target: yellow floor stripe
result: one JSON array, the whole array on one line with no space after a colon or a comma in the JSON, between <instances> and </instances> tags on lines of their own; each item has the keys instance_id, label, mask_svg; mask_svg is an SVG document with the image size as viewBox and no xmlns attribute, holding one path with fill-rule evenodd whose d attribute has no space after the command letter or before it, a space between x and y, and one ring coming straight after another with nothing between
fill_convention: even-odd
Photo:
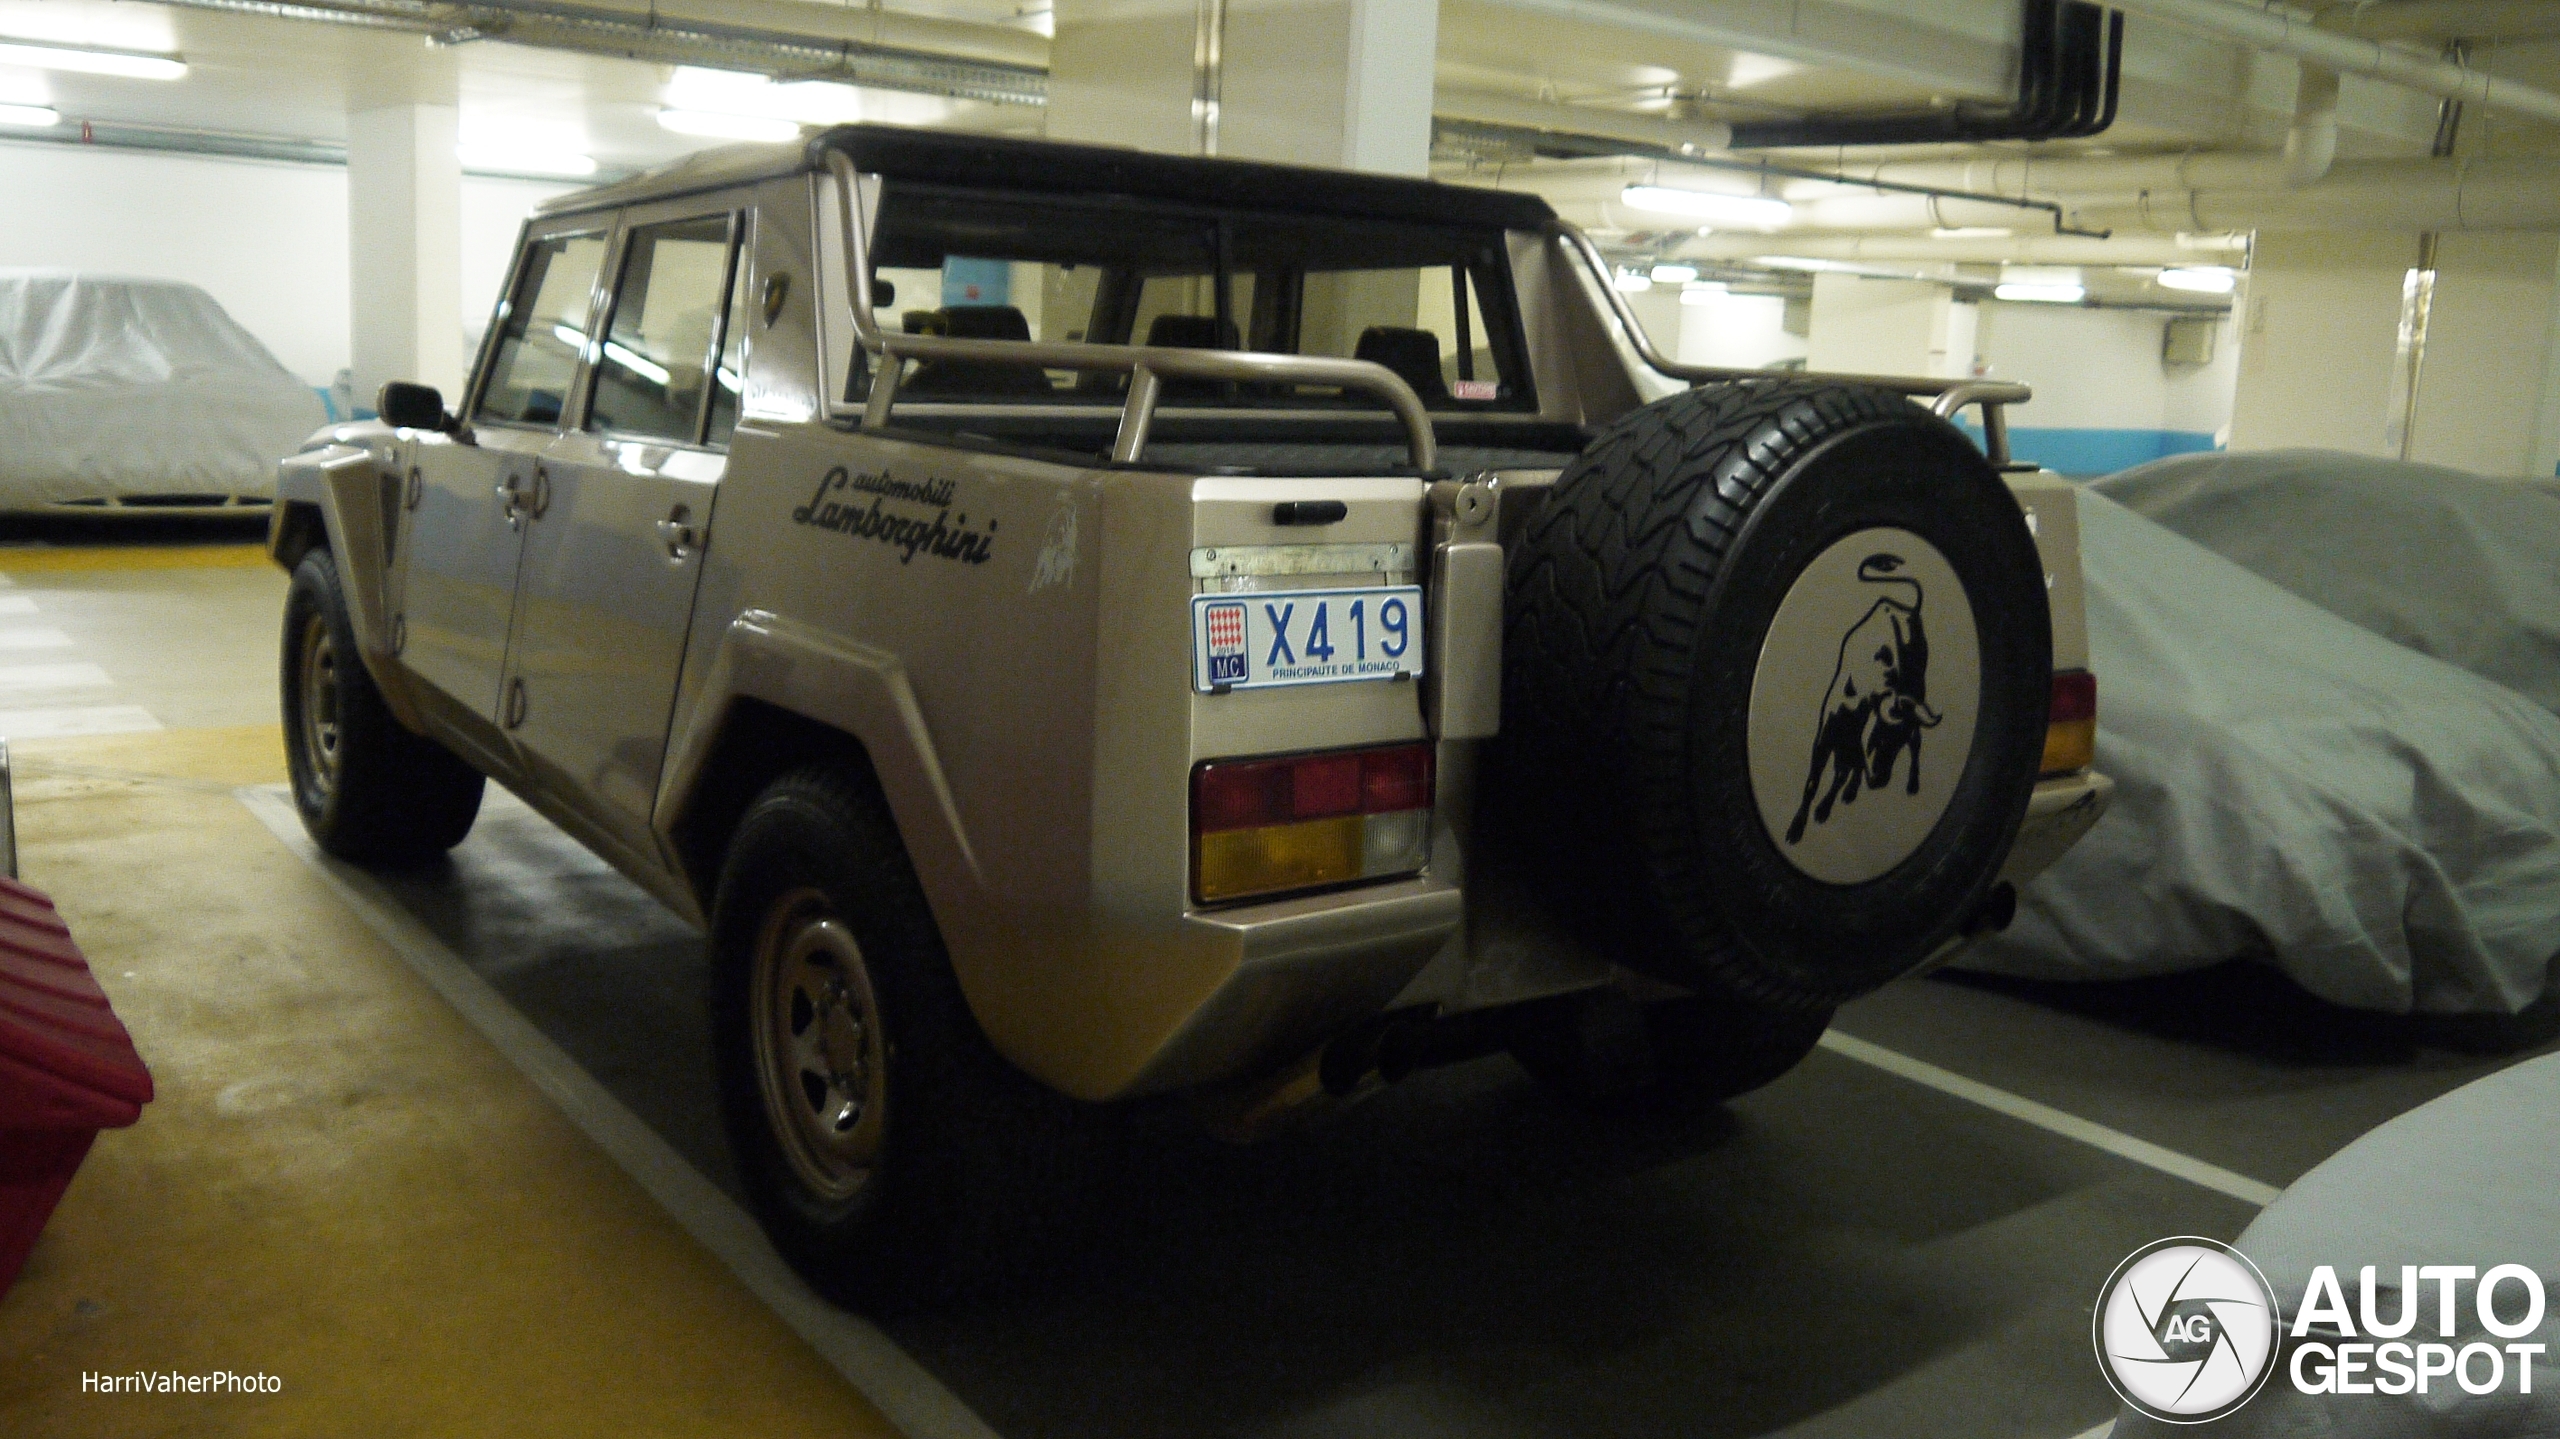
<instances>
[{"instance_id":1,"label":"yellow floor stripe","mask_svg":"<svg viewBox=\"0 0 2560 1439\"><path fill-rule=\"evenodd\" d=\"M280 778L282 741L272 725L15 745L22 860L28 880L53 894L153 1070L159 1093L137 1126L102 1135L0 1311L0 1434L85 1439L185 1433L217 1439L343 1439L352 1435L542 1435L549 1439L711 1439L755 1435L887 1436L886 1421L669 1217L383 944L310 867L271 839L228 787ZM137 1394L84 1391L83 1375L275 1375L278 1393Z\"/></svg>"},{"instance_id":2,"label":"yellow floor stripe","mask_svg":"<svg viewBox=\"0 0 2560 1439\"><path fill-rule=\"evenodd\" d=\"M160 546L0 546L0 572L19 573L252 567L271 563L263 544L203 544Z\"/></svg>"}]
</instances>

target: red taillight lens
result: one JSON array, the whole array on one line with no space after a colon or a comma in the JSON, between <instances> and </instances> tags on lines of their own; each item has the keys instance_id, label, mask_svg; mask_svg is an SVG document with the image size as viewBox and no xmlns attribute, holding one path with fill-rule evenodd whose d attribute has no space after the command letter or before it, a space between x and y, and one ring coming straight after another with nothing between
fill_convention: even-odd
<instances>
[{"instance_id":1,"label":"red taillight lens","mask_svg":"<svg viewBox=\"0 0 2560 1439\"><path fill-rule=\"evenodd\" d=\"M2089 768L2094 762L2096 683L2091 672L2074 670L2055 674L2052 681L2048 728L2040 773L2045 775L2064 774Z\"/></svg>"},{"instance_id":2,"label":"red taillight lens","mask_svg":"<svg viewBox=\"0 0 2560 1439\"><path fill-rule=\"evenodd\" d=\"M2096 711L2096 683L2094 675L2087 671L2065 671L2052 676L2050 722L2059 723L2094 719Z\"/></svg>"},{"instance_id":3,"label":"red taillight lens","mask_svg":"<svg viewBox=\"0 0 2560 1439\"><path fill-rule=\"evenodd\" d=\"M1203 902L1271 895L1341 882L1416 872L1427 861L1432 800L1432 748L1420 744L1262 760L1208 762L1194 769L1194 892Z\"/></svg>"}]
</instances>

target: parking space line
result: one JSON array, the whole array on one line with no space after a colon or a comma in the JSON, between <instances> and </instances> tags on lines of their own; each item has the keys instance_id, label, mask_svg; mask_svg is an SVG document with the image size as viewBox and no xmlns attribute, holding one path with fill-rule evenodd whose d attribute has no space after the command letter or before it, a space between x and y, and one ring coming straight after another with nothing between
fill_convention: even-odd
<instances>
[{"instance_id":1,"label":"parking space line","mask_svg":"<svg viewBox=\"0 0 2560 1439\"><path fill-rule=\"evenodd\" d=\"M46 627L19 627L0 630L0 650L24 650L69 648L74 644L70 636L58 628Z\"/></svg>"},{"instance_id":2,"label":"parking space line","mask_svg":"<svg viewBox=\"0 0 2560 1439\"><path fill-rule=\"evenodd\" d=\"M234 794L276 838L314 870L385 943L685 1229L905 1434L921 1439L997 1439L983 1420L876 1327L822 1299L788 1268L747 1213L700 1173L363 872L326 857L308 839L283 785L243 787Z\"/></svg>"},{"instance_id":3,"label":"parking space line","mask_svg":"<svg viewBox=\"0 0 2560 1439\"><path fill-rule=\"evenodd\" d=\"M37 606L35 600L27 596L0 596L0 615L20 615L37 613Z\"/></svg>"},{"instance_id":4,"label":"parking space line","mask_svg":"<svg viewBox=\"0 0 2560 1439\"><path fill-rule=\"evenodd\" d=\"M35 739L158 731L164 726L147 708L133 705L104 706L0 710L0 739Z\"/></svg>"},{"instance_id":5,"label":"parking space line","mask_svg":"<svg viewBox=\"0 0 2560 1439\"><path fill-rule=\"evenodd\" d=\"M2108 1439L2113 1432L2116 1420L2110 1419L2071 1438L2074 1439Z\"/></svg>"},{"instance_id":6,"label":"parking space line","mask_svg":"<svg viewBox=\"0 0 2560 1439\"><path fill-rule=\"evenodd\" d=\"M109 687L113 683L104 668L92 663L54 663L0 666L0 691L69 688Z\"/></svg>"},{"instance_id":7,"label":"parking space line","mask_svg":"<svg viewBox=\"0 0 2560 1439\"><path fill-rule=\"evenodd\" d=\"M2271 1204L2281 1192L2280 1188L2153 1143L1834 1030L1822 1036L1820 1047L1853 1060L2175 1177L2260 1207Z\"/></svg>"}]
</instances>

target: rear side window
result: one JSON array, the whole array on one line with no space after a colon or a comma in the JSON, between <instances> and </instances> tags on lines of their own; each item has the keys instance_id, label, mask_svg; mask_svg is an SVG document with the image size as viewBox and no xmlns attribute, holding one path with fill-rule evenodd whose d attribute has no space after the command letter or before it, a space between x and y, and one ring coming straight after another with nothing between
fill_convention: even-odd
<instances>
[{"instance_id":1,"label":"rear side window","mask_svg":"<svg viewBox=\"0 0 2560 1439\"><path fill-rule=\"evenodd\" d=\"M550 237L532 243L513 291L501 310L499 343L475 418L484 420L557 425L582 351L594 284L604 255L605 241L600 233Z\"/></svg>"},{"instance_id":2,"label":"rear side window","mask_svg":"<svg viewBox=\"0 0 2560 1439\"><path fill-rule=\"evenodd\" d=\"M735 419L736 371L722 384L723 337L734 257L732 217L725 215L635 227L630 233L610 321L596 366L588 428L691 443L702 438L717 396L726 396L724 426Z\"/></svg>"}]
</instances>

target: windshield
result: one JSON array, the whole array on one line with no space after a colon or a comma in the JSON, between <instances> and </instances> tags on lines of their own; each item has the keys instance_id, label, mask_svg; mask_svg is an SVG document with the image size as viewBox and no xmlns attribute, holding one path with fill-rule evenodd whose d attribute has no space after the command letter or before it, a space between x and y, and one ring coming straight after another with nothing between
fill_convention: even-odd
<instances>
[{"instance_id":1,"label":"windshield","mask_svg":"<svg viewBox=\"0 0 2560 1439\"><path fill-rule=\"evenodd\" d=\"M894 181L885 188L872 253L876 313L883 328L961 337L1260 351L1371 360L1397 373L1436 412L1513 412L1535 410L1500 229L1216 211L1119 198L1000 194ZM1126 373L1052 370L1023 362L911 360L900 377L901 399L986 404L1119 404L1129 382ZM1163 404L1274 409L1381 408L1376 396L1329 386L1168 379ZM858 356L847 398L858 399L869 378Z\"/></svg>"}]
</instances>

